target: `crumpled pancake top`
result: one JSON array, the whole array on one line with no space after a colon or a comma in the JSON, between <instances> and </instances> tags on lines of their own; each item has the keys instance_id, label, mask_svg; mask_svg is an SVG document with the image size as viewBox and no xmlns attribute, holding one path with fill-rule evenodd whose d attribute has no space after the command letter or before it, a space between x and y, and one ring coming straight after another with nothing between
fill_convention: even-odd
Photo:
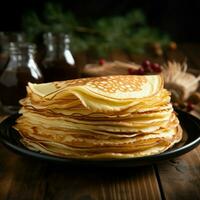
<instances>
[{"instance_id":1,"label":"crumpled pancake top","mask_svg":"<svg viewBox=\"0 0 200 200\"><path fill-rule=\"evenodd\" d=\"M129 75L125 76L109 76L93 78L88 78L71 80L60 82L54 82L42 84L35 84L29 83L29 86L33 92L40 96L44 97L48 97L48 95L64 90L72 91L77 89L95 93L96 94L104 96L108 98L124 99L137 98L142 98L153 95L159 91L163 85L163 80L160 76L156 75L142 76L134 76Z\"/></svg>"}]
</instances>

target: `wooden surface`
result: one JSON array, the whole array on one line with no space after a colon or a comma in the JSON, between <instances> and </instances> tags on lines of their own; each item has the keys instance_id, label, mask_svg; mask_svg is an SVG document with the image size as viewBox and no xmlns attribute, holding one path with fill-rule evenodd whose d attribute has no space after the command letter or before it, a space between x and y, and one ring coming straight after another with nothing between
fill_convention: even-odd
<instances>
[{"instance_id":1,"label":"wooden surface","mask_svg":"<svg viewBox=\"0 0 200 200\"><path fill-rule=\"evenodd\" d=\"M58 165L41 161L35 160L17 155L9 151L2 145L0 145L0 200L76 200L141 200L151 200L164 199L171 200L188 199L196 200L200 199L200 146L188 153L177 158L154 165L126 169L122 168L102 169L98 169L71 167L64 165ZM172 60L183 61L187 56L189 66L200 69L200 45L183 44L178 50L169 52L162 57L147 56L145 57L155 61L161 63L168 59ZM121 52L116 52L111 54L110 59L114 60L142 62L144 57L133 55L128 55ZM92 60L88 55L77 55L78 64L81 67Z\"/></svg>"}]
</instances>

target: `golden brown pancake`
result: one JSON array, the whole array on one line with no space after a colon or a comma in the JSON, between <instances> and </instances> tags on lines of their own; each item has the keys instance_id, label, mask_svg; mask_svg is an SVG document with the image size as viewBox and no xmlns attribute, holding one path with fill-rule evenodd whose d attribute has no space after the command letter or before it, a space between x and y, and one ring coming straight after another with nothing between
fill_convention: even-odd
<instances>
[{"instance_id":1,"label":"golden brown pancake","mask_svg":"<svg viewBox=\"0 0 200 200\"><path fill-rule=\"evenodd\" d=\"M182 136L182 131L177 117L170 102L170 93L163 88L163 79L161 75L141 76L135 76L113 76L90 78L40 84L35 84L29 83L27 87L27 97L20 101L22 107L20 111L22 115L17 120L15 127L22 136L21 142L28 148L37 151L53 155L72 158L91 159L127 158L151 155L163 152L181 140Z\"/></svg>"}]
</instances>

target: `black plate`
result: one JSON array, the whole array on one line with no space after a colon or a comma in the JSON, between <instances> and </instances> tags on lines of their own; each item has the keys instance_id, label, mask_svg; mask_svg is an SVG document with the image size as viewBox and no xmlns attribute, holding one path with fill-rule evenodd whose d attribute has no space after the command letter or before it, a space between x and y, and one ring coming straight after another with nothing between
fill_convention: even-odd
<instances>
[{"instance_id":1,"label":"black plate","mask_svg":"<svg viewBox=\"0 0 200 200\"><path fill-rule=\"evenodd\" d=\"M20 116L18 115L13 115L4 120L0 125L0 139L3 144L10 149L17 153L42 160L51 161L58 163L66 163L69 165L93 166L102 167L129 167L143 165L156 163L156 162L173 158L188 152L196 147L200 142L200 120L193 116L185 112L177 110L179 120L184 131L184 135L182 141L176 145L172 148L163 153L155 155L142 157L138 158L118 159L117 160L113 159L105 160L85 160L77 159L63 158L49 155L42 153L32 151L23 146L20 142L21 137L18 132L11 126L15 124L15 120Z\"/></svg>"}]
</instances>

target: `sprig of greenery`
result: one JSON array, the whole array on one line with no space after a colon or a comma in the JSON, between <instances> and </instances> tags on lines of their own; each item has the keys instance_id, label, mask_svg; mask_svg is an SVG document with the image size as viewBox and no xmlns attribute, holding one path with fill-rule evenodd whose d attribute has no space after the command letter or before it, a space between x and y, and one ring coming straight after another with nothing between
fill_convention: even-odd
<instances>
[{"instance_id":1,"label":"sprig of greenery","mask_svg":"<svg viewBox=\"0 0 200 200\"><path fill-rule=\"evenodd\" d=\"M51 3L47 3L44 10L42 19L33 11L27 13L24 19L23 24L24 29L32 42L39 34L46 32L52 32L57 33L62 32L67 33L71 36L72 43L71 47L74 52L78 52L91 50L99 56L105 56L109 54L112 50L121 49L133 53L145 53L147 46L156 42L160 43L162 47L169 43L170 40L168 35L160 32L158 29L152 28L147 25L147 21L144 13L140 10L134 10L126 15L124 16L115 16L107 18L103 18L91 21L87 23L85 22L78 21L72 13L67 11L63 11L61 7L57 5Z\"/></svg>"}]
</instances>

